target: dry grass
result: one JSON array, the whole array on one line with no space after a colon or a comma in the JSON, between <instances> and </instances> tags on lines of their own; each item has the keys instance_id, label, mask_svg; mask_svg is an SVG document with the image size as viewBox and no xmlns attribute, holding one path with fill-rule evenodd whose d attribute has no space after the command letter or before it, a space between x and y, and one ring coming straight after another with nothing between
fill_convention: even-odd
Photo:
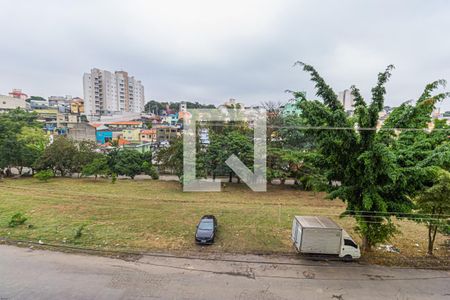
<instances>
[{"instance_id":1,"label":"dry grass","mask_svg":"<svg viewBox=\"0 0 450 300\"><path fill-rule=\"evenodd\" d=\"M192 242L196 224L203 214L213 214L217 216L219 223L218 239L213 246L201 249L204 251L234 252L243 253L294 253L290 239L291 222L294 215L328 215L341 225L359 242L358 236L353 232L354 220L350 218L339 218L339 214L346 208L342 202L325 200L323 194L298 191L291 187L271 186L267 193L254 193L243 185L226 185L221 193L183 193L179 184L175 182L140 180L119 180L115 185L105 180L81 179L65 179L59 178L44 184L33 179L5 180L0 183L0 236L17 239L72 245L110 250L156 251L161 250L181 251L198 250L198 246ZM391 243L401 250L401 254L393 254L376 251L366 256L365 260L372 262L400 264L415 262L436 263L436 259L426 258L426 227L410 221L397 221L401 231ZM7 224L13 214L22 211L28 218L26 224L33 224L31 229L26 225L15 228L8 228ZM442 247L445 237L438 235L436 243L438 249L436 253L438 263L448 265L448 251ZM86 225L81 238L75 239L75 231L82 224Z\"/></svg>"}]
</instances>

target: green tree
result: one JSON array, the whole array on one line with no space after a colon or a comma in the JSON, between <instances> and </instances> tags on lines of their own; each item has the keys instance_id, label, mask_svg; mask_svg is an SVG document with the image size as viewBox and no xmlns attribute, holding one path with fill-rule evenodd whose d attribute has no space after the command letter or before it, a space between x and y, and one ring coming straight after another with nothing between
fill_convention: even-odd
<instances>
[{"instance_id":1,"label":"green tree","mask_svg":"<svg viewBox=\"0 0 450 300\"><path fill-rule=\"evenodd\" d=\"M154 100L151 100L145 104L144 109L146 113L153 113L159 115L165 108L165 104Z\"/></svg>"},{"instance_id":2,"label":"green tree","mask_svg":"<svg viewBox=\"0 0 450 300\"><path fill-rule=\"evenodd\" d=\"M178 176L181 181L183 173L183 138L179 137L170 144L169 147L157 149L159 150L156 153L156 160L161 168L166 170L170 170L174 172Z\"/></svg>"},{"instance_id":3,"label":"green tree","mask_svg":"<svg viewBox=\"0 0 450 300\"><path fill-rule=\"evenodd\" d=\"M34 174L34 167L37 161L44 151L46 146L49 142L49 138L47 134L40 128L32 127L22 127L21 131L16 138L21 145L21 153L23 157L22 162L23 160L24 167L27 167L31 169Z\"/></svg>"},{"instance_id":4,"label":"green tree","mask_svg":"<svg viewBox=\"0 0 450 300\"><path fill-rule=\"evenodd\" d=\"M97 158L101 158L103 155L96 152L97 145L94 141L81 141L76 143L77 151L74 157L74 163L71 172L81 174L84 167L90 164Z\"/></svg>"},{"instance_id":5,"label":"green tree","mask_svg":"<svg viewBox=\"0 0 450 300\"><path fill-rule=\"evenodd\" d=\"M116 174L130 177L134 180L134 177L142 172L142 164L143 162L141 154L137 151L133 150L122 150L115 153L114 163L112 167L112 172L116 173Z\"/></svg>"},{"instance_id":6,"label":"green tree","mask_svg":"<svg viewBox=\"0 0 450 300\"><path fill-rule=\"evenodd\" d=\"M253 146L252 137L248 134L248 130L243 130L232 128L234 129L225 130L217 133L211 130L209 135L210 143L206 150L206 154L198 156L197 161L205 161L201 165L205 166L207 173L212 174L214 180L218 173L227 173L229 177L229 182L231 182L233 177L235 174L224 162L232 155L236 155L248 168L253 168ZM240 182L240 178L238 178L238 182Z\"/></svg>"},{"instance_id":7,"label":"green tree","mask_svg":"<svg viewBox=\"0 0 450 300\"><path fill-rule=\"evenodd\" d=\"M0 115L0 170L6 168L6 173L7 175L11 174L11 169L15 167L21 171L24 166L29 166L30 160L28 156L29 154L25 146L24 141L19 139L23 127L36 128L41 127L37 121L37 113L30 113L20 109L16 109Z\"/></svg>"},{"instance_id":8,"label":"green tree","mask_svg":"<svg viewBox=\"0 0 450 300\"><path fill-rule=\"evenodd\" d=\"M329 198L340 198L348 204L346 214L353 215L357 221L357 228L363 237L363 246L367 251L376 243L384 241L395 233L396 229L390 218L393 215L399 216L411 210L413 205L411 198L430 183L430 168L436 164L449 165L447 150L448 130L431 131L431 133L420 130L427 127L436 102L441 101L447 97L449 93L431 94L435 89L446 82L439 80L428 84L414 106L407 102L394 110L379 131L374 130L378 124L378 114L384 106L385 84L389 78L393 67L389 66L384 72L379 73L377 85L372 89L372 102L367 104L356 87L352 86L352 93L355 98L355 115L348 118L334 92L312 66L300 63L305 71L309 72L317 87L317 94L325 101L301 101L302 116L310 126L317 128L324 127L324 130L312 130L308 132L315 137L315 142L320 155L324 158L322 166L326 172L329 183ZM392 128L407 128L399 133ZM326 127L337 128L327 131ZM333 186L332 182L340 183Z\"/></svg>"},{"instance_id":9,"label":"green tree","mask_svg":"<svg viewBox=\"0 0 450 300\"><path fill-rule=\"evenodd\" d=\"M440 229L443 231L448 232L450 228L450 221L448 217L450 214L450 172L439 168L435 173L435 177L434 184L416 196L415 200L418 210L416 215L414 215L414 220L425 223L428 229L428 254L432 256L437 231Z\"/></svg>"},{"instance_id":10,"label":"green tree","mask_svg":"<svg viewBox=\"0 0 450 300\"><path fill-rule=\"evenodd\" d=\"M95 180L99 176L109 176L111 173L111 171L108 164L107 158L104 156L99 156L101 157L94 158L93 161L83 167L82 171L82 175L85 176L95 176Z\"/></svg>"},{"instance_id":11,"label":"green tree","mask_svg":"<svg viewBox=\"0 0 450 300\"><path fill-rule=\"evenodd\" d=\"M160 102L155 100L151 100L145 104L144 108L145 112L150 113L161 114L166 110L166 106L170 106L168 107L175 112L175 113L179 111L180 103L181 102ZM211 104L202 104L198 102L193 102L185 101L186 105L188 109L214 108L215 108L215 106Z\"/></svg>"},{"instance_id":12,"label":"green tree","mask_svg":"<svg viewBox=\"0 0 450 300\"><path fill-rule=\"evenodd\" d=\"M63 136L59 136L54 139L53 143L48 146L44 151L39 159L36 164L36 168L39 170L46 169L52 169L55 174L59 172L60 176L65 176L71 172L74 169L77 162L76 157L78 154L78 149L76 143L72 140Z\"/></svg>"},{"instance_id":13,"label":"green tree","mask_svg":"<svg viewBox=\"0 0 450 300\"><path fill-rule=\"evenodd\" d=\"M315 128L305 132L314 137L318 152L323 159L323 165L328 183L329 198L334 199L338 198L347 203L347 214L353 215L357 222L357 229L362 236L364 249L369 250L377 243L385 240L395 233L396 229L391 220L388 211L409 210L412 204L403 198L398 199L385 197L385 193L397 179L398 175L395 157L389 147L377 140L377 132L373 130L363 130L367 128L375 128L378 120L378 114L384 106L385 85L391 74L392 66L388 66L384 72L379 73L377 85L372 89L372 102L367 104L356 87L352 86L352 93L355 98L355 114L353 118L348 117L336 94L332 89L312 66L299 63L306 72L310 73L311 79L316 85L317 95L323 99L323 103L318 101L310 101L303 99L300 103L303 117L307 125ZM342 130L328 130L331 128L345 128ZM331 184L336 181L340 184ZM380 216L379 212L386 213Z\"/></svg>"}]
</instances>

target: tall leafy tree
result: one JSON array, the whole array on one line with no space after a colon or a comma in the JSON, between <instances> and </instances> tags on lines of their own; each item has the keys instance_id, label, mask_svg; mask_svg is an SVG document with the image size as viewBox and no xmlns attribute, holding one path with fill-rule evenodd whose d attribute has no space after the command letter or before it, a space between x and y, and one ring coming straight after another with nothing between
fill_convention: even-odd
<instances>
[{"instance_id":1,"label":"tall leafy tree","mask_svg":"<svg viewBox=\"0 0 450 300\"><path fill-rule=\"evenodd\" d=\"M323 159L323 165L328 182L328 197L332 199L340 198L347 203L347 214L353 215L357 222L357 229L362 237L364 250L369 250L377 243L385 240L395 233L396 229L391 220L389 212L394 211L408 211L413 204L403 198L387 198L386 193L398 177L397 165L394 155L387 145L378 141L376 130L365 130L377 127L378 115L384 105L385 85L391 75L392 65L388 66L385 71L378 74L378 80L376 85L372 90L372 101L367 103L356 87L352 86L352 93L355 98L355 116L351 119L346 113L336 94L332 89L312 66L298 62L303 69L311 75L311 79L315 84L317 94L323 101L309 101L305 99L301 101L302 115L307 125L315 128L306 132L310 135L314 136L318 152ZM331 184L336 181L340 184Z\"/></svg>"},{"instance_id":2,"label":"tall leafy tree","mask_svg":"<svg viewBox=\"0 0 450 300\"><path fill-rule=\"evenodd\" d=\"M374 130L378 124L379 113L384 105L385 85L390 77L393 66L388 66L384 72L379 73L377 85L372 89L372 103L366 102L356 87L352 86L352 93L355 98L355 114L352 118L347 116L333 91L313 67L300 63L304 70L310 73L312 80L316 83L317 95L324 99L323 103L316 101L305 101L301 103L303 114L309 125L325 129L309 131L314 136L319 153L324 158L323 163L329 182L329 198L339 198L347 203L347 214L355 216L357 223L357 228L362 235L364 248L369 249L375 244L388 238L397 231L391 220L392 215L403 217L405 212L410 212L413 205L411 198L431 184L433 180L431 169L435 166L446 167L450 166L448 138L449 132L444 124L438 122L434 124L441 129L429 132L424 130L431 121L431 115L436 103L448 97L448 93L433 94L434 90L446 83L442 79L427 85L424 91L415 104L405 103L393 111L380 130ZM339 182L337 186L331 185L332 181ZM393 128L403 128L400 132Z\"/></svg>"}]
</instances>

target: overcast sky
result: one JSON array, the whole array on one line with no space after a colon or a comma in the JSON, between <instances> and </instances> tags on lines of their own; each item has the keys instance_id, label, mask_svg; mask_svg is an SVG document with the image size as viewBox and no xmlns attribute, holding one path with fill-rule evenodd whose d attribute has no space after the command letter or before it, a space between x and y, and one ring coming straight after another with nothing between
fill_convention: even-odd
<instances>
[{"instance_id":1,"label":"overcast sky","mask_svg":"<svg viewBox=\"0 0 450 300\"><path fill-rule=\"evenodd\" d=\"M21 88L30 95L63 95L82 96L82 74L95 67L113 71L123 69L141 80L145 87L146 100L174 101L185 100L219 104L230 98L249 104L257 104L264 100L286 101L290 96L283 92L287 89L306 91L308 98L314 98L315 92L307 74L291 65L298 60L313 64L337 93L355 83L368 97L378 72L393 63L396 67L387 88L386 105L397 105L406 100L417 99L426 83L441 78L450 80L450 1L344 1L257 0L153 1L116 0L88 1L42 0L38 1L0 0L0 34L2 45L0 49L0 94L6 94L13 88ZM440 106L450 111L449 99Z\"/></svg>"}]
</instances>

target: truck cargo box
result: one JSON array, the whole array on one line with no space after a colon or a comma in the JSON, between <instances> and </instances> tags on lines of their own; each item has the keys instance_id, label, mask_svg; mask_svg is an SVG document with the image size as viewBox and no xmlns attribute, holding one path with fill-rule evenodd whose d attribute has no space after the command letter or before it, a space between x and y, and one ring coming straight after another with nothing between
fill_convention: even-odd
<instances>
[{"instance_id":1,"label":"truck cargo box","mask_svg":"<svg viewBox=\"0 0 450 300\"><path fill-rule=\"evenodd\" d=\"M320 216L295 216L293 221L292 234L292 239L297 250L302 253L333 254L339 255L341 246L342 236L342 228L329 218Z\"/></svg>"}]
</instances>

